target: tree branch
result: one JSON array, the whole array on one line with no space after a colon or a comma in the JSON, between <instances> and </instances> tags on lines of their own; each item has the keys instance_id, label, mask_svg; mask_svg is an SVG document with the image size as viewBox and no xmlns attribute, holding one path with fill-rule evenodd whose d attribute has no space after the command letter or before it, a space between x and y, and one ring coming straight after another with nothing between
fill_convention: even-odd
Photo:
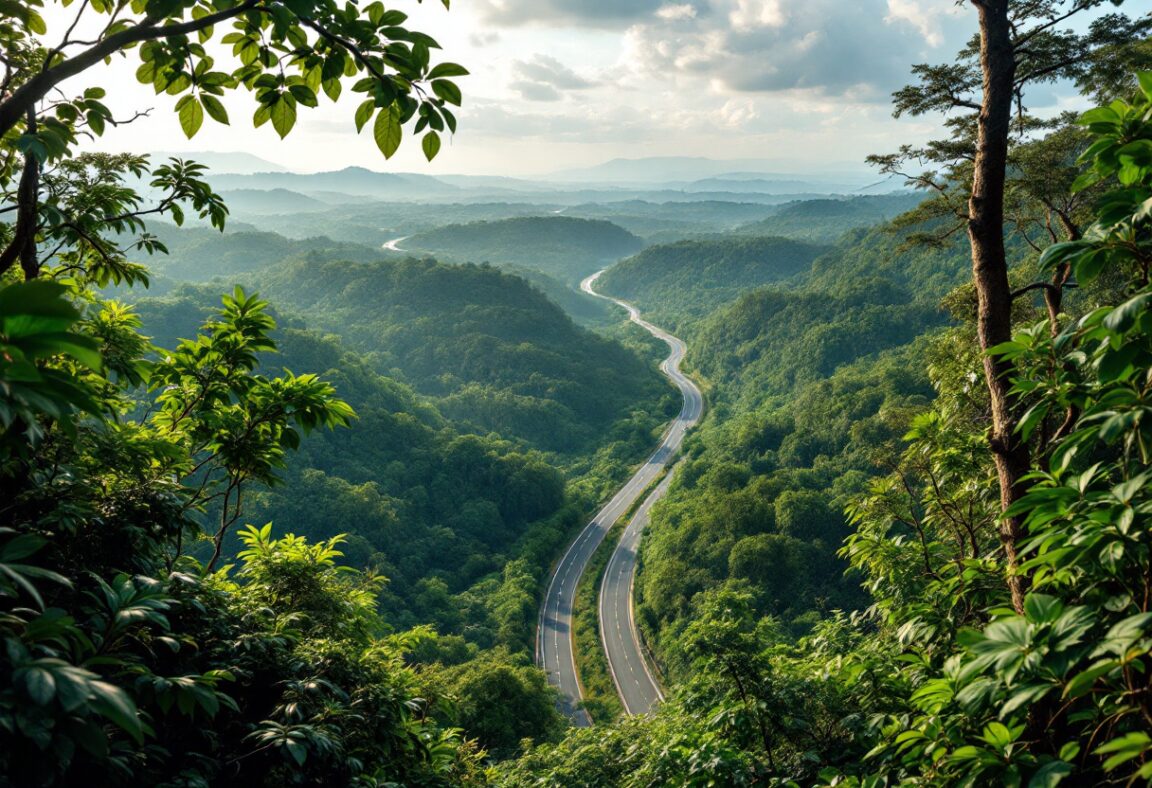
<instances>
[{"instance_id":1,"label":"tree branch","mask_svg":"<svg viewBox=\"0 0 1152 788\"><path fill-rule=\"evenodd\" d=\"M308 27L313 30L326 40L350 52L368 72L381 81L388 81L388 77L374 66L367 57L355 44L348 40L332 33L311 18L303 16L299 16L300 21Z\"/></svg>"},{"instance_id":2,"label":"tree branch","mask_svg":"<svg viewBox=\"0 0 1152 788\"><path fill-rule=\"evenodd\" d=\"M89 4L90 0L83 0L72 23L66 31L63 38L57 46L48 55L44 60L43 70L47 70L56 57L61 54L66 47L71 43L71 36L78 24Z\"/></svg>"},{"instance_id":3,"label":"tree branch","mask_svg":"<svg viewBox=\"0 0 1152 788\"><path fill-rule=\"evenodd\" d=\"M1073 289L1077 287L1074 283L1062 282L1059 284L1055 284L1047 282L1036 282L1011 292L1010 298L1014 300L1019 297L1036 290L1055 291L1061 289Z\"/></svg>"},{"instance_id":4,"label":"tree branch","mask_svg":"<svg viewBox=\"0 0 1152 788\"><path fill-rule=\"evenodd\" d=\"M38 218L40 179L40 162L32 151L28 150L24 155L24 164L18 188L16 201L17 213L16 225L12 240L0 255L0 276L8 271L19 258L24 270L26 279L34 278L38 270L38 262L36 258L36 238ZM34 108L27 110L27 123L30 131L35 132L36 126L36 118Z\"/></svg>"},{"instance_id":5,"label":"tree branch","mask_svg":"<svg viewBox=\"0 0 1152 788\"><path fill-rule=\"evenodd\" d=\"M1073 65L1082 59L1082 56L1078 56L1066 58L1061 61L1025 74L1016 78L1014 84L1017 89L1029 82L1043 77Z\"/></svg>"},{"instance_id":6,"label":"tree branch","mask_svg":"<svg viewBox=\"0 0 1152 788\"><path fill-rule=\"evenodd\" d=\"M1090 3L1082 0L1065 13L1065 14L1053 17L1046 23L1038 26L1014 41L1014 48L1017 50L1037 35L1046 31L1077 14L1089 8Z\"/></svg>"},{"instance_id":7,"label":"tree branch","mask_svg":"<svg viewBox=\"0 0 1152 788\"><path fill-rule=\"evenodd\" d=\"M159 27L158 19L146 17L133 27L123 30L99 41L95 45L71 58L44 70L24 83L0 104L0 136L6 135L49 91L65 80L79 74L126 47L144 41L196 32L240 15L257 7L264 0L247 0L238 6L211 14L196 20Z\"/></svg>"}]
</instances>

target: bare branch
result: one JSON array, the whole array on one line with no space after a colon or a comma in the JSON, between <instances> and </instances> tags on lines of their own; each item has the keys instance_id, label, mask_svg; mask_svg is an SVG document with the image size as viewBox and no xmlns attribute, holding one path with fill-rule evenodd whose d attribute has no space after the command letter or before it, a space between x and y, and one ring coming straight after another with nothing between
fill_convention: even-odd
<instances>
[{"instance_id":1,"label":"bare branch","mask_svg":"<svg viewBox=\"0 0 1152 788\"><path fill-rule=\"evenodd\" d=\"M90 0L82 0L79 8L71 24L67 30L59 44L45 58L42 70L47 70L55 59L71 42L71 36L89 5Z\"/></svg>"}]
</instances>

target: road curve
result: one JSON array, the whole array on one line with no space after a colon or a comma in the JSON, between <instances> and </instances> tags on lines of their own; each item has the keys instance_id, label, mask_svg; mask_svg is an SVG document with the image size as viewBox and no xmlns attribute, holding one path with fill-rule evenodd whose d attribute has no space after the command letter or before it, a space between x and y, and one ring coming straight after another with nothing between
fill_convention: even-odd
<instances>
[{"instance_id":1,"label":"road curve","mask_svg":"<svg viewBox=\"0 0 1152 788\"><path fill-rule=\"evenodd\" d=\"M695 384L678 370L687 348L681 340L642 319L633 305L595 292L592 287L601 271L580 283L585 293L617 303L629 312L630 319L669 345L671 351L660 370L675 383L685 397L681 414L670 424L655 452L582 530L554 568L547 588L537 632L536 661L546 672L550 683L560 690L564 711L577 726L591 725L590 717L577 706L583 695L577 672L571 631L573 606L580 577L605 535L671 462L684 439L685 433L698 421L703 409L703 397ZM650 508L668 486L665 480L653 492L638 511L609 562L601 592L601 629L610 668L628 714L645 713L662 696L642 654L642 648L632 615L631 590L636 568L636 548Z\"/></svg>"}]
</instances>

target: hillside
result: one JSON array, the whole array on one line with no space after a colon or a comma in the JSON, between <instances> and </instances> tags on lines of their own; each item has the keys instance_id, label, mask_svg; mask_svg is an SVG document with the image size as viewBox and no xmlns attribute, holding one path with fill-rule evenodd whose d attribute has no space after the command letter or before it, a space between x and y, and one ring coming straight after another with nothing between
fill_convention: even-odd
<instances>
[{"instance_id":1,"label":"hillside","mask_svg":"<svg viewBox=\"0 0 1152 788\"><path fill-rule=\"evenodd\" d=\"M378 249L355 242L337 241L325 235L292 240L276 233L239 228L223 234L206 228L181 228L154 221L149 229L168 248L168 254L158 254L147 259L148 267L159 275L175 281L204 282L216 277L231 277L252 272L286 260L317 259L349 259L367 262L384 258L384 254Z\"/></svg>"},{"instance_id":2,"label":"hillside","mask_svg":"<svg viewBox=\"0 0 1152 788\"><path fill-rule=\"evenodd\" d=\"M564 478L540 456L497 437L468 436L437 410L435 404L403 384L372 371L334 337L303 329L299 320L280 319L286 327L275 333L280 352L264 359L270 373L286 367L298 374L322 373L358 413L356 429L317 434L293 456L282 486L259 492L251 503L252 520L292 522L293 531L314 541L348 533L347 557L355 566L375 566L391 579L383 602L391 620L403 626L433 621L448 635L459 627L443 627L440 611L422 610L418 597L421 579L440 577L455 594L504 565L518 541L538 531L544 539L555 539L566 502ZM178 336L192 336L213 299L206 290L187 290L174 298L142 300L137 306L146 328L163 347L173 347ZM452 563L442 559L445 554L475 558Z\"/></svg>"},{"instance_id":3,"label":"hillside","mask_svg":"<svg viewBox=\"0 0 1152 788\"><path fill-rule=\"evenodd\" d=\"M540 448L572 456L613 440L613 425L638 409L650 408L670 393L647 362L623 346L579 328L558 306L524 280L488 266L441 264L427 258L367 265L343 262L296 263L267 271L260 276L261 291L277 304L300 314L318 328L339 334L348 347L362 354L379 371L400 376L420 392L440 399L442 409L454 418L483 430L523 439Z\"/></svg>"},{"instance_id":4,"label":"hillside","mask_svg":"<svg viewBox=\"0 0 1152 788\"><path fill-rule=\"evenodd\" d=\"M788 637L802 636L833 610L852 610L867 603L836 551L850 530L842 509L896 449L912 417L935 396L925 369L915 361L926 354L930 339L949 322L939 299L964 276L963 246L905 249L903 236L879 227L847 233L833 249L788 241L809 253L809 264L791 278L735 293L722 277L710 277L687 256L683 289L637 291L637 298L668 299L689 343L689 359L710 388L712 417L699 429L693 453L665 502L654 510L638 591L642 617L666 667L675 674L687 668L688 660L678 644L683 630L698 613L696 595L731 584L750 589L755 615L776 617ZM623 267L655 251L659 246L621 264L618 290L645 280L640 274L661 270L653 266L630 270Z\"/></svg>"},{"instance_id":5,"label":"hillside","mask_svg":"<svg viewBox=\"0 0 1152 788\"><path fill-rule=\"evenodd\" d=\"M845 232L851 229L879 224L915 207L922 199L922 195L907 193L889 195L805 200L785 204L765 219L741 226L736 232L746 235L765 235L780 236L818 243L830 243L835 241Z\"/></svg>"},{"instance_id":6,"label":"hillside","mask_svg":"<svg viewBox=\"0 0 1152 788\"><path fill-rule=\"evenodd\" d=\"M610 262L637 251L644 245L641 239L608 221L581 219L557 215L524 217L450 225L415 235L405 242L406 248L441 255L456 261L518 266L538 270L566 282L576 282Z\"/></svg>"},{"instance_id":7,"label":"hillside","mask_svg":"<svg viewBox=\"0 0 1152 788\"><path fill-rule=\"evenodd\" d=\"M675 327L702 317L719 305L736 299L742 292L771 283L781 282L804 272L825 248L782 238L717 238L709 240L686 241L650 247L608 269L598 282L602 291L634 302L642 309Z\"/></svg>"},{"instance_id":8,"label":"hillside","mask_svg":"<svg viewBox=\"0 0 1152 788\"><path fill-rule=\"evenodd\" d=\"M331 209L331 205L327 202L296 192L281 188L266 190L248 189L225 190L220 193L232 215L257 214L270 214L322 212Z\"/></svg>"},{"instance_id":9,"label":"hillside","mask_svg":"<svg viewBox=\"0 0 1152 788\"><path fill-rule=\"evenodd\" d=\"M266 172L247 174L223 174L212 177L214 186L219 189L256 189L261 190L286 189L306 194L317 192L332 192L383 200L397 200L407 198L423 199L457 193L458 189L427 175L378 172L362 167L347 167L340 170L314 173Z\"/></svg>"}]
</instances>

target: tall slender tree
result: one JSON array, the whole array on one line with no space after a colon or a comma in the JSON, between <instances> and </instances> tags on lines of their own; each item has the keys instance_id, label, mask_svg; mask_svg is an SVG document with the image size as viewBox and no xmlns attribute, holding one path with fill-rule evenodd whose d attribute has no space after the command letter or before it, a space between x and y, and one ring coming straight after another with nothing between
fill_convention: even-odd
<instances>
[{"instance_id":1,"label":"tall slender tree","mask_svg":"<svg viewBox=\"0 0 1152 788\"><path fill-rule=\"evenodd\" d=\"M1011 339L1013 302L1027 291L1012 291L1008 274L1010 265L1005 244L1005 198L1012 148L1049 124L1028 114L1027 93L1033 85L1071 78L1085 88L1114 76L1114 62L1119 59L1147 68L1148 50L1143 41L1152 29L1152 13L1132 17L1117 13L1098 14L1085 24L1084 20L1103 5L1121 6L1125 0L968 0L978 15L978 36L964 49L955 65L916 65L913 70L920 81L894 93L895 116L945 112L951 137L917 149L907 145L896 154L871 158L884 171L905 175L916 185L933 191L959 218L971 248L972 272L977 298L977 340L985 353L983 365L990 406L989 445L998 476L1002 512L1024 494L1022 479L1031 466L1032 452L1018 432L1021 410L1011 383L1014 371L1012 361L986 352ZM1013 606L1022 613L1028 579L1020 572L1017 554L1024 527L1020 518L1007 513L1001 518L1000 530ZM911 174L913 164L924 164L937 169ZM1049 284L1056 289L1066 285L1065 276Z\"/></svg>"}]
</instances>

